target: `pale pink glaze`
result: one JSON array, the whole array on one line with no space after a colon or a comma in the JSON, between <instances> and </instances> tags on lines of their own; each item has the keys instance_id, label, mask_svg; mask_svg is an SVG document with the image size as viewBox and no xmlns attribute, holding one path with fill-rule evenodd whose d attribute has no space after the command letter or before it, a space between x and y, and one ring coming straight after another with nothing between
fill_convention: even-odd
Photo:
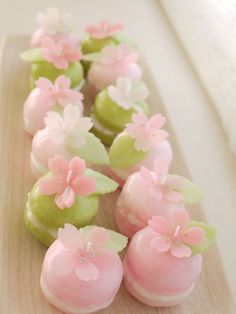
<instances>
[{"instance_id":1,"label":"pale pink glaze","mask_svg":"<svg viewBox=\"0 0 236 314\"><path fill-rule=\"evenodd\" d=\"M58 239L50 247L47 252L43 264L41 276L41 287L45 296L52 304L66 313L91 313L108 306L113 300L119 289L123 275L122 263L117 253L106 250L101 251L93 257L93 264L99 269L99 277L95 280L84 281L78 278L74 272L68 275L62 276L57 275L52 267L52 261L55 256L65 249Z\"/></svg>"},{"instance_id":2,"label":"pale pink glaze","mask_svg":"<svg viewBox=\"0 0 236 314\"><path fill-rule=\"evenodd\" d=\"M39 88L36 88L31 91L24 105L24 109L23 113L24 119L25 130L32 135L34 135L37 131L42 129L45 125L44 120L43 120L46 115L47 112L52 109L53 104L50 103L50 95L43 93L42 92Z\"/></svg>"},{"instance_id":3,"label":"pale pink glaze","mask_svg":"<svg viewBox=\"0 0 236 314\"><path fill-rule=\"evenodd\" d=\"M35 30L35 31L32 35L30 41L30 45L33 49L35 47L41 46L41 41L44 37L49 36L49 34L46 34L42 28L39 28ZM52 38L57 41L58 41L62 39L69 39L75 45L79 45L79 41L78 36L74 33L61 33L63 34L50 35L51 39Z\"/></svg>"},{"instance_id":4,"label":"pale pink glaze","mask_svg":"<svg viewBox=\"0 0 236 314\"><path fill-rule=\"evenodd\" d=\"M150 246L150 241L155 237L155 233L151 228L146 227L135 234L130 243L123 263L124 269L125 285L129 292L140 301L151 306L172 306L180 303L189 295L193 288L195 282L201 271L202 265L202 257L200 254L192 256L188 258L178 258L171 255L170 252L160 253Z\"/></svg>"},{"instance_id":5,"label":"pale pink glaze","mask_svg":"<svg viewBox=\"0 0 236 314\"><path fill-rule=\"evenodd\" d=\"M39 178L48 171L48 162L49 158L53 158L56 155L60 155L64 157L65 159L69 161L73 156L74 155L70 154L64 143L60 144L55 143L51 141L48 135L48 130L49 129L45 128L36 133L34 137L32 142L31 163L31 170L33 174L36 178L37 179Z\"/></svg>"},{"instance_id":6,"label":"pale pink glaze","mask_svg":"<svg viewBox=\"0 0 236 314\"><path fill-rule=\"evenodd\" d=\"M147 226L148 220L152 218L152 216L161 216L168 217L171 212L177 208L182 208L183 206L181 204L172 202L164 199L162 200L157 200L154 196L149 193L148 188L145 183L145 181L140 172L136 172L130 176L126 182L120 195L117 201L115 215L117 224L121 233L125 235L130 238L138 231L143 228Z\"/></svg>"},{"instance_id":7,"label":"pale pink glaze","mask_svg":"<svg viewBox=\"0 0 236 314\"><path fill-rule=\"evenodd\" d=\"M94 90L95 88L96 92L98 92L110 85L114 85L119 77L122 76L130 77L132 79L136 80L140 80L142 75L140 67L136 62L125 64L127 63L121 64L105 64L98 61L94 62L93 62L88 73L88 82L92 85Z\"/></svg>"},{"instance_id":8,"label":"pale pink glaze","mask_svg":"<svg viewBox=\"0 0 236 314\"><path fill-rule=\"evenodd\" d=\"M157 157L161 159L163 159L170 165L173 155L171 146L168 140L165 140L158 143L154 146L152 146L145 159L143 160L139 163L133 166L123 169L116 169L112 168L111 171L111 175L113 171L115 176L119 178L120 180L125 182L130 175L140 170L142 168L140 167L145 167L149 169L149 170L153 170L154 162ZM121 136L122 132L119 136Z\"/></svg>"}]
</instances>

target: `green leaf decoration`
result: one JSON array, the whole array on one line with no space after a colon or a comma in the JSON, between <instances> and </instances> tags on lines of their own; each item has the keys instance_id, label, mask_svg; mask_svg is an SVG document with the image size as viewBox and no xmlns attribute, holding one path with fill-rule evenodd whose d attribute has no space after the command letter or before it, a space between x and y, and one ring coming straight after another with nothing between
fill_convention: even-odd
<instances>
[{"instance_id":1,"label":"green leaf decoration","mask_svg":"<svg viewBox=\"0 0 236 314\"><path fill-rule=\"evenodd\" d=\"M203 197L203 193L200 188L196 184L189 180L185 178L184 178L182 192L183 198L183 202L186 204L195 204L199 202L202 198Z\"/></svg>"},{"instance_id":2,"label":"green leaf decoration","mask_svg":"<svg viewBox=\"0 0 236 314\"><path fill-rule=\"evenodd\" d=\"M190 221L188 225L188 227L199 227L205 230L206 234L205 237L205 241L203 244L196 246L191 246L192 252L192 254L200 254L206 251L207 251L214 241L216 237L217 231L215 227L210 225L208 225L202 222L194 221Z\"/></svg>"},{"instance_id":3,"label":"green leaf decoration","mask_svg":"<svg viewBox=\"0 0 236 314\"><path fill-rule=\"evenodd\" d=\"M108 244L108 249L110 249L112 251L117 253L121 251L126 247L128 242L128 238L125 236L117 232L110 230L108 230L110 236Z\"/></svg>"},{"instance_id":4,"label":"green leaf decoration","mask_svg":"<svg viewBox=\"0 0 236 314\"><path fill-rule=\"evenodd\" d=\"M107 245L107 249L117 253L121 251L126 247L128 242L128 238L125 236L115 231L106 229L109 235L109 239ZM90 225L90 226L86 226L80 229L84 235L89 232L94 228L98 226Z\"/></svg>"},{"instance_id":5,"label":"green leaf decoration","mask_svg":"<svg viewBox=\"0 0 236 314\"><path fill-rule=\"evenodd\" d=\"M120 169L128 167L137 164L143 160L146 156L148 152L140 151L136 150L135 145L135 140L129 137L129 136L125 134L117 137L116 138L113 142L110 148L109 155L110 165L114 168Z\"/></svg>"},{"instance_id":6,"label":"green leaf decoration","mask_svg":"<svg viewBox=\"0 0 236 314\"><path fill-rule=\"evenodd\" d=\"M88 176L92 177L96 182L96 194L104 194L109 193L114 191L118 188L119 184L113 180L97 171L90 169L86 169L85 171L85 175Z\"/></svg>"},{"instance_id":7,"label":"green leaf decoration","mask_svg":"<svg viewBox=\"0 0 236 314\"><path fill-rule=\"evenodd\" d=\"M81 158L85 159L85 160L94 164L101 164L101 165L105 164L109 164L109 161L107 152L104 145L102 143L95 135L89 132L88 132L86 136L86 143L80 148L79 149L73 146L69 143L67 143L69 148L72 153L72 154L77 155Z\"/></svg>"},{"instance_id":8,"label":"green leaf decoration","mask_svg":"<svg viewBox=\"0 0 236 314\"><path fill-rule=\"evenodd\" d=\"M126 35L123 33L118 33L112 37L119 43L123 43L127 44L132 47L137 49L138 47L138 45L131 39Z\"/></svg>"},{"instance_id":9,"label":"green leaf decoration","mask_svg":"<svg viewBox=\"0 0 236 314\"><path fill-rule=\"evenodd\" d=\"M42 49L40 48L32 48L34 49L27 50L23 52L20 54L20 58L24 61L31 62L38 62L45 61L42 54Z\"/></svg>"},{"instance_id":10,"label":"green leaf decoration","mask_svg":"<svg viewBox=\"0 0 236 314\"><path fill-rule=\"evenodd\" d=\"M95 53L91 53L85 54L82 56L82 60L85 61L93 62L99 60L99 58L101 54L96 52Z\"/></svg>"}]
</instances>

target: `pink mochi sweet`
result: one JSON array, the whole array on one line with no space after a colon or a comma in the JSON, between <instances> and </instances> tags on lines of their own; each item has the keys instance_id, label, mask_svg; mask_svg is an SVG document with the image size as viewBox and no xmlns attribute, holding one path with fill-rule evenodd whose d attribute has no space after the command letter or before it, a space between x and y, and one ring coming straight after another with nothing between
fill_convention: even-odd
<instances>
[{"instance_id":1,"label":"pink mochi sweet","mask_svg":"<svg viewBox=\"0 0 236 314\"><path fill-rule=\"evenodd\" d=\"M202 265L202 255L199 254L180 258L172 255L170 251L162 252L158 252L151 244L156 235L154 231L150 227L146 227L135 234L131 241L123 263L124 269L125 286L132 295L141 302L150 306L160 307L164 307L176 305L184 301L186 297L190 294L201 271Z\"/></svg>"},{"instance_id":2,"label":"pink mochi sweet","mask_svg":"<svg viewBox=\"0 0 236 314\"><path fill-rule=\"evenodd\" d=\"M114 299L119 289L123 276L123 272L122 263L118 254L107 247L105 242L109 241L107 230L100 227L87 227L91 229L84 235L81 230L86 228L78 230L72 225L66 224L64 229L59 230L59 238L51 245L46 254L43 263L40 281L41 288L44 295L51 304L65 313L72 314L92 313L109 306Z\"/></svg>"},{"instance_id":3,"label":"pink mochi sweet","mask_svg":"<svg viewBox=\"0 0 236 314\"><path fill-rule=\"evenodd\" d=\"M121 192L117 201L115 213L116 222L121 233L125 235L131 239L134 234L141 229L147 226L148 220L152 218L152 216L159 215L167 217L177 208L183 208L183 205L178 202L174 202L166 199L162 199L158 200L155 196L149 192L149 187L146 183L145 179L140 172L136 172L129 177L124 186Z\"/></svg>"},{"instance_id":4,"label":"pink mochi sweet","mask_svg":"<svg viewBox=\"0 0 236 314\"><path fill-rule=\"evenodd\" d=\"M78 105L82 112L83 109L83 103L82 105L83 96L80 92L70 89L71 84L70 79L61 74L56 80L54 84L46 78L41 78L36 81L36 88L31 91L28 97L25 102L23 111L25 130L33 136L38 130L44 129L45 125L44 119L48 111L53 110L57 110L62 111L65 106L69 104L74 104Z\"/></svg>"},{"instance_id":5,"label":"pink mochi sweet","mask_svg":"<svg viewBox=\"0 0 236 314\"><path fill-rule=\"evenodd\" d=\"M130 47L125 44L121 44L118 46L108 46L102 49L101 55L97 60L93 62L89 70L88 75L88 81L91 86L91 88L95 93L102 90L108 86L115 84L118 78L122 76L128 77L134 80L140 80L142 75L141 69L137 62L138 60L138 54L130 49Z\"/></svg>"}]
</instances>

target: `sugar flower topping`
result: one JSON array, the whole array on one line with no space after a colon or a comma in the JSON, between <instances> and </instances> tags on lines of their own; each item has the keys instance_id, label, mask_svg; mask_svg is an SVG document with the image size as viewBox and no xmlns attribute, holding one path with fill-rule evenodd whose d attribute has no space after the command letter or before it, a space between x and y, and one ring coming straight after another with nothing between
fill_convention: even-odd
<instances>
[{"instance_id":1,"label":"sugar flower topping","mask_svg":"<svg viewBox=\"0 0 236 314\"><path fill-rule=\"evenodd\" d=\"M148 120L147 116L143 113L136 113L132 115L132 123L127 124L125 130L128 135L135 140L135 147L137 150L148 151L152 145L165 140L168 136L168 132L161 129L165 123L165 118L160 114L155 115Z\"/></svg>"},{"instance_id":2,"label":"sugar flower topping","mask_svg":"<svg viewBox=\"0 0 236 314\"><path fill-rule=\"evenodd\" d=\"M65 142L69 143L74 147L79 149L81 147L86 143L86 136L93 124L91 118L87 117L83 117L81 112L78 106L68 104L64 109L62 115L58 113L53 111L49 111L44 119L45 124L48 131L48 135L52 142L60 144Z\"/></svg>"},{"instance_id":3,"label":"sugar flower topping","mask_svg":"<svg viewBox=\"0 0 236 314\"><path fill-rule=\"evenodd\" d=\"M108 21L103 21L96 25L88 25L86 28L86 32L90 34L91 36L92 37L96 39L101 39L105 38L110 37L115 34L119 32L123 29L123 25L120 23L112 24Z\"/></svg>"},{"instance_id":4,"label":"sugar flower topping","mask_svg":"<svg viewBox=\"0 0 236 314\"><path fill-rule=\"evenodd\" d=\"M42 28L45 33L46 34L50 35L54 35L62 33L67 33L71 31L73 27L72 18L70 14L60 14L59 10L56 8L48 8L45 13L43 12L38 13L36 17L36 22L40 28Z\"/></svg>"},{"instance_id":5,"label":"sugar flower topping","mask_svg":"<svg viewBox=\"0 0 236 314\"><path fill-rule=\"evenodd\" d=\"M62 246L62 250L52 259L52 268L58 276L64 276L74 274L82 281L96 280L99 276L99 268L96 266L100 263L96 263L97 259L95 259L105 252L104 250L112 251L116 253L122 250L127 244L127 238L120 234L102 227L90 226L78 230L72 224L65 224L64 229L59 228L58 235L58 239Z\"/></svg>"},{"instance_id":6,"label":"sugar flower topping","mask_svg":"<svg viewBox=\"0 0 236 314\"><path fill-rule=\"evenodd\" d=\"M102 49L101 54L99 60L101 63L108 64L114 64L118 65L134 63L138 61L139 57L137 52L135 52L132 48L125 44L121 44L117 46L110 45Z\"/></svg>"},{"instance_id":7,"label":"sugar flower topping","mask_svg":"<svg viewBox=\"0 0 236 314\"><path fill-rule=\"evenodd\" d=\"M170 251L173 256L180 258L186 257L190 257L192 254L191 246L194 246L203 244L205 240L206 233L204 229L200 227L194 226L188 226L189 220L189 216L186 210L175 210L168 219L164 217L160 216L154 216L148 223L149 227L150 227L156 232L156 236L151 240L151 247L152 247L159 252L166 252Z\"/></svg>"},{"instance_id":8,"label":"sugar flower topping","mask_svg":"<svg viewBox=\"0 0 236 314\"><path fill-rule=\"evenodd\" d=\"M130 78L126 77L119 77L116 82L116 86L112 85L108 87L108 93L111 99L121 107L126 110L132 109L132 108L138 111L142 110L138 103L143 101L148 97L149 93L149 92L145 84L141 82L133 86L132 81Z\"/></svg>"},{"instance_id":9,"label":"sugar flower topping","mask_svg":"<svg viewBox=\"0 0 236 314\"><path fill-rule=\"evenodd\" d=\"M60 209L69 208L73 205L75 201L76 195L86 196L91 194L95 192L96 184L95 180L92 177L84 176L84 172L86 168L86 164L84 160L80 159L79 157L75 157L68 163L65 158L61 156L56 155L53 159L49 159L48 166L50 171L52 175L41 178L39 182L39 188L41 192L46 195L52 195L56 194L55 199L55 203Z\"/></svg>"},{"instance_id":10,"label":"sugar flower topping","mask_svg":"<svg viewBox=\"0 0 236 314\"><path fill-rule=\"evenodd\" d=\"M73 62L78 61L80 60L82 56L80 51L76 46L71 40L65 38L58 41L57 41L52 38L47 36L42 38L41 43L42 51L44 59L49 62L53 63L54 66L59 69L67 69L69 65L69 63Z\"/></svg>"},{"instance_id":11,"label":"sugar flower topping","mask_svg":"<svg viewBox=\"0 0 236 314\"><path fill-rule=\"evenodd\" d=\"M183 200L183 196L181 192L180 192L183 186L183 178L177 175L173 175L169 176L168 173L168 164L162 159L156 159L154 163L154 171L151 171L144 167L141 168L140 172L145 181L148 188L150 194L158 200L167 200L173 202L179 202Z\"/></svg>"},{"instance_id":12,"label":"sugar flower topping","mask_svg":"<svg viewBox=\"0 0 236 314\"><path fill-rule=\"evenodd\" d=\"M78 104L82 111L83 104L82 106L83 94L78 91L77 91L70 89L71 82L70 79L63 75L60 75L56 80L54 84L48 79L44 77L39 78L35 83L37 88L38 88L45 94L49 96L49 98L50 104L54 105L55 104L59 104L64 107L65 106L69 104Z\"/></svg>"}]
</instances>

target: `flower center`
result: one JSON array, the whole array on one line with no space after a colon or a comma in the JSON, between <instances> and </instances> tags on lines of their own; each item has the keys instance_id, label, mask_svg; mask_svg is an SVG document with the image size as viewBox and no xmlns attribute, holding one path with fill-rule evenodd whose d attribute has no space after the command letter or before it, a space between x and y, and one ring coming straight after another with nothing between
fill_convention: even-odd
<instances>
[{"instance_id":1,"label":"flower center","mask_svg":"<svg viewBox=\"0 0 236 314\"><path fill-rule=\"evenodd\" d=\"M83 263L87 262L87 260L94 257L95 255L95 250L93 246L92 241L91 243L90 241L86 243L83 248L79 249L80 262Z\"/></svg>"}]
</instances>

